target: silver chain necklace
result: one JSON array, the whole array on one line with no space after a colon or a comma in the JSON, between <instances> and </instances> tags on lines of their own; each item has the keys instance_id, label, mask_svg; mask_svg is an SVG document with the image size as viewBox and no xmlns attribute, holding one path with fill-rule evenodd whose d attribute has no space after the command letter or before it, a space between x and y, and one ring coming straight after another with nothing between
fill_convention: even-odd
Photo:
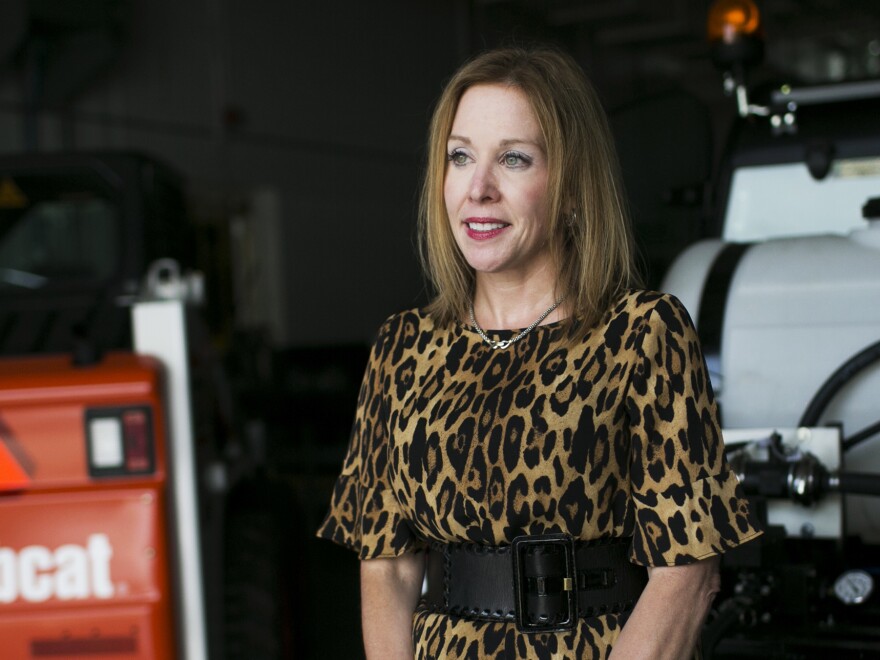
<instances>
[{"instance_id":1,"label":"silver chain necklace","mask_svg":"<svg viewBox=\"0 0 880 660\"><path fill-rule=\"evenodd\" d=\"M513 338L496 342L489 338L478 324L475 317L473 301L470 302L469 311L471 323L481 338L494 350L503 349L508 347L521 339L534 329L540 323L561 304L563 298L560 298L544 312L530 325Z\"/></svg>"}]
</instances>

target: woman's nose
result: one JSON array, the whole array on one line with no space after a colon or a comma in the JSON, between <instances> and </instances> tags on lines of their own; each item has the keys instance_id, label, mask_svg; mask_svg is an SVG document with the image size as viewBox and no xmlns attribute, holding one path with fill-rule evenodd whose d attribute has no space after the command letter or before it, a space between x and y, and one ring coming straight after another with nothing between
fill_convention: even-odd
<instances>
[{"instance_id":1,"label":"woman's nose","mask_svg":"<svg viewBox=\"0 0 880 660\"><path fill-rule=\"evenodd\" d=\"M470 183L469 194L471 200L480 202L497 200L498 190L494 175L490 168L486 167L475 167L473 175Z\"/></svg>"}]
</instances>

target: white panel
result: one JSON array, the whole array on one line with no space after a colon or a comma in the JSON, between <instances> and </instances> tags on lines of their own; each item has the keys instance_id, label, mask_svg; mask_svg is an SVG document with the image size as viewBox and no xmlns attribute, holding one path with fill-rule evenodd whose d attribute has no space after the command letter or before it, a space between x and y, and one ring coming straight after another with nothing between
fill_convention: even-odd
<instances>
[{"instance_id":1,"label":"white panel","mask_svg":"<svg viewBox=\"0 0 880 660\"><path fill-rule=\"evenodd\" d=\"M207 640L202 580L197 486L198 478L195 462L184 303L176 300L137 303L132 310L135 351L158 358L165 368L166 408L169 429L167 453L169 460L172 485L177 561L177 571L172 572L178 582L176 591L183 607L179 617L181 634L178 641L181 660L207 660Z\"/></svg>"},{"instance_id":2,"label":"white panel","mask_svg":"<svg viewBox=\"0 0 880 660\"><path fill-rule=\"evenodd\" d=\"M862 217L861 206L880 189L880 158L842 160L835 163L827 177L819 182L813 179L804 163L757 166L737 169L733 175L725 218L723 238L730 241L745 242L773 238L825 234L845 234L853 229L865 227L867 223ZM782 191L797 191L796 194L782 194Z\"/></svg>"},{"instance_id":3,"label":"white panel","mask_svg":"<svg viewBox=\"0 0 880 660\"><path fill-rule=\"evenodd\" d=\"M93 418L89 424L89 434L91 465L97 468L105 468L122 467L124 458L122 431L120 419L115 418Z\"/></svg>"}]
</instances>

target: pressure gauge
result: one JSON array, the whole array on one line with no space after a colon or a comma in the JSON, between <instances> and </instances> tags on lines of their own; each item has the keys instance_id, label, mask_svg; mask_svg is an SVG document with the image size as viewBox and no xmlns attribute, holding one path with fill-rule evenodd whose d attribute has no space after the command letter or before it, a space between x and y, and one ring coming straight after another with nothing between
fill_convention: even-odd
<instances>
[{"instance_id":1,"label":"pressure gauge","mask_svg":"<svg viewBox=\"0 0 880 660\"><path fill-rule=\"evenodd\" d=\"M855 605L863 603L869 598L873 591L874 585L874 580L872 576L864 570L856 569L846 571L838 577L833 586L834 593L840 601L848 605Z\"/></svg>"}]
</instances>

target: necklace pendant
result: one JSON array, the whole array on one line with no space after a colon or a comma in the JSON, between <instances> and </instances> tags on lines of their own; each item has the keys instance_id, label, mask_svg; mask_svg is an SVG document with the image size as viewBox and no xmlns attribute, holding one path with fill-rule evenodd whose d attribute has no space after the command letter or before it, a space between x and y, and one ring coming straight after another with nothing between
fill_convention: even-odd
<instances>
[{"instance_id":1,"label":"necklace pendant","mask_svg":"<svg viewBox=\"0 0 880 660\"><path fill-rule=\"evenodd\" d=\"M557 308L562 301L561 297L536 320L532 324L515 336L510 339L495 342L484 332L477 322L475 317L473 301L471 301L469 308L469 313L471 324L483 341L484 341L494 350L504 349L523 338L547 317L551 312Z\"/></svg>"}]
</instances>

